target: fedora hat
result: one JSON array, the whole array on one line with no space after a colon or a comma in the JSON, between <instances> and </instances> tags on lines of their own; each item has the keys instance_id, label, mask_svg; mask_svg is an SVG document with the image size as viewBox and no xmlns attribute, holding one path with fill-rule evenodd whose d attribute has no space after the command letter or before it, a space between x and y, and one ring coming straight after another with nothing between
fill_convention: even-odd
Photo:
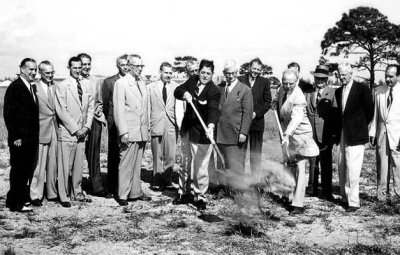
<instances>
[{"instance_id":1,"label":"fedora hat","mask_svg":"<svg viewBox=\"0 0 400 255\"><path fill-rule=\"evenodd\" d=\"M325 78L329 77L330 73L329 75L329 67L324 65L317 65L315 69L315 71L311 71L310 73L315 77Z\"/></svg>"}]
</instances>

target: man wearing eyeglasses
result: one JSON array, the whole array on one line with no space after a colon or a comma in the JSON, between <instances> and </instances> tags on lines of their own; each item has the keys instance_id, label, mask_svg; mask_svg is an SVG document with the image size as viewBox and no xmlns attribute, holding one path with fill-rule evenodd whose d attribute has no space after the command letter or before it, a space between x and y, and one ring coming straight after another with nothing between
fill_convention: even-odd
<instances>
[{"instance_id":1,"label":"man wearing eyeglasses","mask_svg":"<svg viewBox=\"0 0 400 255\"><path fill-rule=\"evenodd\" d=\"M226 78L226 82L222 83L220 87L221 96L219 104L219 108L221 112L217 127L217 143L218 143L225 160L225 167L231 171L235 171L240 174L244 174L245 152L245 142L249 132L253 114L253 98L251 88L242 83L237 79L238 69L236 62L232 60L229 60L225 62L223 74Z\"/></svg>"},{"instance_id":2,"label":"man wearing eyeglasses","mask_svg":"<svg viewBox=\"0 0 400 255\"><path fill-rule=\"evenodd\" d=\"M7 194L6 205L11 211L22 212L31 212L32 208L27 205L29 201L29 186L26 184L30 183L36 164L37 147L39 142L39 113L37 104L36 87L33 83L37 72L37 65L35 60L31 58L24 58L20 65L20 74L18 78L10 84L6 91L4 99L4 118L8 133L8 142L10 153L10 188Z\"/></svg>"},{"instance_id":3,"label":"man wearing eyeglasses","mask_svg":"<svg viewBox=\"0 0 400 255\"><path fill-rule=\"evenodd\" d=\"M45 60L39 64L39 72L41 77L40 81L36 83L39 110L40 130L39 136L38 159L37 165L34 172L30 188L30 192L31 204L35 206L42 206L42 201L44 190L44 185L46 182L46 192L48 201L57 201L57 197L58 197L56 185L57 175L57 139L56 130L57 124L55 108L55 88L53 80L54 76L54 70L53 66L49 61Z\"/></svg>"},{"instance_id":4,"label":"man wearing eyeglasses","mask_svg":"<svg viewBox=\"0 0 400 255\"><path fill-rule=\"evenodd\" d=\"M250 61L250 69L249 73L243 76L238 77L239 81L251 88L252 92L253 100L253 105L252 122L250 127L249 136L245 143L245 152L247 149L247 143L250 142L250 163L251 171L254 173L261 170L261 157L263 140L264 124L264 115L266 114L270 107L272 99L271 97L270 86L269 80L265 78L260 76L262 70L263 64L259 58L256 58Z\"/></svg>"},{"instance_id":5,"label":"man wearing eyeglasses","mask_svg":"<svg viewBox=\"0 0 400 255\"><path fill-rule=\"evenodd\" d=\"M334 105L336 109L337 121L336 135L338 144L340 141L340 153L341 157L339 167L339 174L340 190L342 198L342 202L348 212L355 212L360 208L359 191L359 183L365 147L365 144L369 142L368 125L372 121L374 113L374 105L371 92L368 86L357 82L353 80L352 66L348 63L342 63L338 65L339 76L342 86L335 91Z\"/></svg>"}]
</instances>

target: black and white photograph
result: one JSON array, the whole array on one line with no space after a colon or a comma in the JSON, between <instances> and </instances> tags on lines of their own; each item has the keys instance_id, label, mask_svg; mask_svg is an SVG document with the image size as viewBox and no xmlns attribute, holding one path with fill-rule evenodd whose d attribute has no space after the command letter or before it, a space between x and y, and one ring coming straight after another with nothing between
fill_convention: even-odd
<instances>
[{"instance_id":1,"label":"black and white photograph","mask_svg":"<svg viewBox=\"0 0 400 255\"><path fill-rule=\"evenodd\" d=\"M149 0L1 0L0 8L0 255L36 254L44 255L65 254L127 255L132 254L318 254L323 255L400 254L400 2L396 0L315 0L301 1L223 0L219 1Z\"/></svg>"}]
</instances>

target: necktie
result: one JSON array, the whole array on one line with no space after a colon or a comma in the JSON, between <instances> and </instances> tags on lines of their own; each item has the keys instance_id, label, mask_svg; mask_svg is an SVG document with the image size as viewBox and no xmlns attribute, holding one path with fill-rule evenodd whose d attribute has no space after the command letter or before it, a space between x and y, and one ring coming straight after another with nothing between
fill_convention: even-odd
<instances>
[{"instance_id":1,"label":"necktie","mask_svg":"<svg viewBox=\"0 0 400 255\"><path fill-rule=\"evenodd\" d=\"M163 100L166 105L167 98L167 94L166 83L164 83L162 93Z\"/></svg>"},{"instance_id":2,"label":"necktie","mask_svg":"<svg viewBox=\"0 0 400 255\"><path fill-rule=\"evenodd\" d=\"M225 96L227 99L229 92L229 88L231 84L229 83L228 82L226 88L225 92Z\"/></svg>"},{"instance_id":3,"label":"necktie","mask_svg":"<svg viewBox=\"0 0 400 255\"><path fill-rule=\"evenodd\" d=\"M287 98L287 92L285 92L282 100L282 106L284 104Z\"/></svg>"},{"instance_id":4,"label":"necktie","mask_svg":"<svg viewBox=\"0 0 400 255\"><path fill-rule=\"evenodd\" d=\"M321 90L318 90L316 100L316 104L318 104L321 98Z\"/></svg>"},{"instance_id":5,"label":"necktie","mask_svg":"<svg viewBox=\"0 0 400 255\"><path fill-rule=\"evenodd\" d=\"M393 92L393 87L390 87L390 90L389 95L387 99L387 108L389 109L393 101L393 97L392 90Z\"/></svg>"},{"instance_id":6,"label":"necktie","mask_svg":"<svg viewBox=\"0 0 400 255\"><path fill-rule=\"evenodd\" d=\"M34 84L30 84L30 91L33 97L35 104L36 102L36 85Z\"/></svg>"},{"instance_id":7,"label":"necktie","mask_svg":"<svg viewBox=\"0 0 400 255\"><path fill-rule=\"evenodd\" d=\"M77 85L77 89L79 97L80 102L82 103L82 96L83 92L82 87L80 83L79 79L76 79Z\"/></svg>"},{"instance_id":8,"label":"necktie","mask_svg":"<svg viewBox=\"0 0 400 255\"><path fill-rule=\"evenodd\" d=\"M50 104L52 107L54 103L53 100L53 95L51 87L52 85L50 82L48 85L48 92L47 96Z\"/></svg>"}]
</instances>

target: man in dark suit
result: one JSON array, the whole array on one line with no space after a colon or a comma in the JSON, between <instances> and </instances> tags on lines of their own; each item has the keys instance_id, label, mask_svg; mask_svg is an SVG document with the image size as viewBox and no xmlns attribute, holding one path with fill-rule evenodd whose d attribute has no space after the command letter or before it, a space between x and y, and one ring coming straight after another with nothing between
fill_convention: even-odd
<instances>
[{"instance_id":1,"label":"man in dark suit","mask_svg":"<svg viewBox=\"0 0 400 255\"><path fill-rule=\"evenodd\" d=\"M219 107L221 114L217 128L217 143L218 143L225 160L225 167L230 170L240 173L244 173L245 153L245 148L244 144L247 138L252 120L253 112L253 96L250 88L239 81L238 82L237 76L238 68L235 61L229 60L225 62L224 71L224 76L226 77L226 81L220 85L221 98L220 100Z\"/></svg>"},{"instance_id":2,"label":"man in dark suit","mask_svg":"<svg viewBox=\"0 0 400 255\"><path fill-rule=\"evenodd\" d=\"M310 72L314 75L315 85L315 89L311 92L305 94L307 105L307 114L313 130L313 137L319 148L319 156L313 157L310 161L310 168L309 183L313 193L316 197L318 194L319 162L321 166L321 174L322 198L333 201L332 190L332 148L334 140L333 139L333 111L332 106L335 90L334 88L327 87L327 85L329 74L329 67L322 65L318 65L314 72Z\"/></svg>"},{"instance_id":3,"label":"man in dark suit","mask_svg":"<svg viewBox=\"0 0 400 255\"><path fill-rule=\"evenodd\" d=\"M36 166L37 152L39 140L39 115L36 92L36 86L32 84L35 79L37 68L36 60L30 58L26 58L21 62L20 69L20 75L18 79L11 83L7 89L4 100L4 118L8 133L8 141L10 152L10 189L7 195L6 205L11 211L26 212L33 211L26 203L30 201L29 194L29 187L27 184L31 182L34 170Z\"/></svg>"},{"instance_id":4,"label":"man in dark suit","mask_svg":"<svg viewBox=\"0 0 400 255\"><path fill-rule=\"evenodd\" d=\"M314 89L313 85L307 82L302 79L299 79L298 81L298 85L301 89L303 93L312 92ZM298 63L294 62L293 62L288 65L288 69L293 69L297 71L300 75L300 65Z\"/></svg>"},{"instance_id":5,"label":"man in dark suit","mask_svg":"<svg viewBox=\"0 0 400 255\"><path fill-rule=\"evenodd\" d=\"M107 187L108 191L115 196L117 194L118 176L119 154L118 138L118 134L113 115L113 92L116 81L121 78L125 76L129 71L128 59L128 55L123 55L117 58L116 65L118 69L118 73L116 75L106 78L102 86L103 110L104 115L107 121L108 131L108 159L107 166L108 170L107 175Z\"/></svg>"},{"instance_id":6,"label":"man in dark suit","mask_svg":"<svg viewBox=\"0 0 400 255\"><path fill-rule=\"evenodd\" d=\"M336 109L336 113L337 117L335 121L337 123L336 134L338 143L340 138L340 150L341 158L339 168L339 173L340 189L342 197L342 201L347 208L348 205L347 211L352 212L356 211L360 208L359 193L359 180L362 166L365 144L369 142L368 131L368 126L373 117L374 111L374 105L371 92L368 86L354 81L352 77L352 66L348 63L343 63L338 66L339 76L342 86L335 91L334 105Z\"/></svg>"},{"instance_id":7,"label":"man in dark suit","mask_svg":"<svg viewBox=\"0 0 400 255\"><path fill-rule=\"evenodd\" d=\"M182 171L190 170L190 173L180 173L180 179L179 196L173 202L173 204L182 204L188 202L190 191L186 189L186 183L190 175L192 179L191 191L194 196L194 205L200 210L206 209L206 201L205 194L209 185L209 179L208 170L209 162L212 151L212 147L208 137L214 136L214 129L219 118L218 104L221 96L217 86L212 82L212 76L214 72L214 62L207 60L201 60L199 67L199 75L193 75L184 83L175 89L174 95L177 99L192 102L199 112L207 127L205 131L199 119L191 106L187 106L182 123L182 129L189 130L189 138L192 157L191 163L191 167L186 169L182 169Z\"/></svg>"},{"instance_id":8,"label":"man in dark suit","mask_svg":"<svg viewBox=\"0 0 400 255\"><path fill-rule=\"evenodd\" d=\"M249 74L242 76L238 77L238 80L242 83L250 87L252 92L253 98L253 105L252 122L250 128L248 138L244 144L245 148L244 149L246 152L248 140L250 143L250 162L251 170L253 173L260 170L262 147L263 142L264 122L264 115L266 114L270 107L272 99L271 97L270 86L269 80L265 78L260 76L261 71L263 65L260 59L257 58L250 61L250 70Z\"/></svg>"}]
</instances>

